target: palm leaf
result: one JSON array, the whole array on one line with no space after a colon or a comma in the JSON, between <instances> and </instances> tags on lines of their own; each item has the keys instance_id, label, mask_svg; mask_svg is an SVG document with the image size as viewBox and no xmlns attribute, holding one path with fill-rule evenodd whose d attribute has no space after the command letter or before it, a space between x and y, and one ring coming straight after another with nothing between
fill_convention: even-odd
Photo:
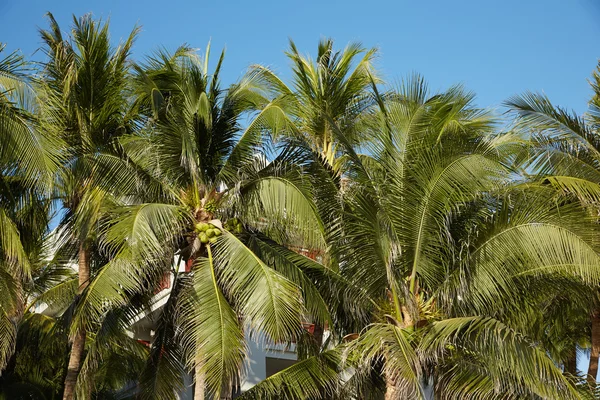
<instances>
[{"instance_id":1,"label":"palm leaf","mask_svg":"<svg viewBox=\"0 0 600 400\"><path fill-rule=\"evenodd\" d=\"M241 313L251 329L273 341L278 342L294 340L300 332L301 323L305 310L300 293L299 288L278 272L270 268L236 237L228 232L224 232L215 245L215 260L217 260L218 280L226 295L235 298Z\"/></svg>"},{"instance_id":2,"label":"palm leaf","mask_svg":"<svg viewBox=\"0 0 600 400\"><path fill-rule=\"evenodd\" d=\"M196 375L203 373L207 392L219 398L223 387L237 379L247 352L241 327L238 322L238 317L224 296L217 280L216 269L210 247L208 247L208 258L200 258L195 262L194 269L193 286L182 293L178 316L181 327L185 333L182 344L189 366L195 370ZM203 384L196 381L197 385Z\"/></svg>"}]
</instances>

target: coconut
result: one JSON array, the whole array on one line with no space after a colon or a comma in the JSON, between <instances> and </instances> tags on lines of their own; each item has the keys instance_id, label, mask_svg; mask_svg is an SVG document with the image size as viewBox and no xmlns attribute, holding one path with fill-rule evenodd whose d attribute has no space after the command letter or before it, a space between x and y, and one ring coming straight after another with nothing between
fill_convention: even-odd
<instances>
[{"instance_id":1,"label":"coconut","mask_svg":"<svg viewBox=\"0 0 600 400\"><path fill-rule=\"evenodd\" d=\"M212 237L215 235L215 230L211 228L206 231L206 233L207 237L211 238Z\"/></svg>"},{"instance_id":2,"label":"coconut","mask_svg":"<svg viewBox=\"0 0 600 400\"><path fill-rule=\"evenodd\" d=\"M196 230L199 232L204 232L209 228L209 224L208 224L204 222L200 222L195 225Z\"/></svg>"},{"instance_id":3,"label":"coconut","mask_svg":"<svg viewBox=\"0 0 600 400\"><path fill-rule=\"evenodd\" d=\"M202 232L199 236L201 243L206 244L207 242L208 244L209 238L206 234L207 233Z\"/></svg>"},{"instance_id":4,"label":"coconut","mask_svg":"<svg viewBox=\"0 0 600 400\"><path fill-rule=\"evenodd\" d=\"M215 243L217 241L217 237L212 237L209 239L210 243Z\"/></svg>"},{"instance_id":5,"label":"coconut","mask_svg":"<svg viewBox=\"0 0 600 400\"><path fill-rule=\"evenodd\" d=\"M218 229L214 229L213 232L214 230L214 236L216 237L221 236L222 232Z\"/></svg>"}]
</instances>

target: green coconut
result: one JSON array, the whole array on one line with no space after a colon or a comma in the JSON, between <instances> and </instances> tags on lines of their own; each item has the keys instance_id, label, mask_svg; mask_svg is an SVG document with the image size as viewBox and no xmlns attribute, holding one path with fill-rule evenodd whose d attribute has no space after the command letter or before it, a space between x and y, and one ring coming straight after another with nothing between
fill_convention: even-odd
<instances>
[{"instance_id":1,"label":"green coconut","mask_svg":"<svg viewBox=\"0 0 600 400\"><path fill-rule=\"evenodd\" d=\"M209 238L206 233L202 232L201 234L200 232L199 238L201 242L201 243L205 244L209 242Z\"/></svg>"},{"instance_id":2,"label":"green coconut","mask_svg":"<svg viewBox=\"0 0 600 400\"><path fill-rule=\"evenodd\" d=\"M217 229L212 230L214 231L214 236L216 237L221 236L222 233L221 230Z\"/></svg>"},{"instance_id":3,"label":"green coconut","mask_svg":"<svg viewBox=\"0 0 600 400\"><path fill-rule=\"evenodd\" d=\"M206 232L207 237L212 238L214 235L215 237L215 229L209 228Z\"/></svg>"},{"instance_id":4,"label":"green coconut","mask_svg":"<svg viewBox=\"0 0 600 400\"><path fill-rule=\"evenodd\" d=\"M209 238L210 243L215 243L217 241L217 237L212 236L214 237Z\"/></svg>"},{"instance_id":5,"label":"green coconut","mask_svg":"<svg viewBox=\"0 0 600 400\"><path fill-rule=\"evenodd\" d=\"M200 222L195 225L196 230L199 232L204 232L209 228L209 224L208 224L204 222Z\"/></svg>"}]
</instances>

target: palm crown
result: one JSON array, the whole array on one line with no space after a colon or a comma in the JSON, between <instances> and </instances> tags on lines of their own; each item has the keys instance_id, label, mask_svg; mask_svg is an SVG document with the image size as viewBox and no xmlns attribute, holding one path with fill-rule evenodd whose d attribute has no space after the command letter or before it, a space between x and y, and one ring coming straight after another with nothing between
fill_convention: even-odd
<instances>
[{"instance_id":1,"label":"palm crown","mask_svg":"<svg viewBox=\"0 0 600 400\"><path fill-rule=\"evenodd\" d=\"M554 106L548 97L543 94L529 92L509 99L506 104L517 117L517 128L531 138L531 145L528 153L527 168L542 184L554 187L563 197L562 201L569 202L577 201L587 208L591 216L597 216L600 184L599 153L600 145L598 133L599 122L600 76L598 70L594 74L591 87L595 93L589 103L589 110L581 116L560 107ZM598 361L600 354L600 312L598 312L598 293L588 296L587 301L578 301L576 297L570 299L572 304L576 304L582 314L592 315L580 321L567 337L571 337L570 350L574 355L577 347L592 347L588 372L588 381L595 382L598 369ZM576 367L572 367L572 372L576 372Z\"/></svg>"},{"instance_id":2,"label":"palm crown","mask_svg":"<svg viewBox=\"0 0 600 400\"><path fill-rule=\"evenodd\" d=\"M472 106L472 95L457 87L430 97L420 77L412 77L398 90L387 94L365 125L371 139L363 144L367 151L362 154L337 131L347 157L345 174L353 179L343 190L342 237L332 245L339 247L339 269L352 287L363 287L371 316L360 332L346 336L340 345L272 377L252 389L246 396L260 398L285 395L294 398L318 397L345 389L348 396L367 397L358 384L367 377L360 372L379 368L386 378L386 398L426 397L430 385L441 398L503 396L509 392L529 396L572 398L579 396L550 358L525 335L534 333L517 312L528 298L541 304L553 296L548 292L521 293L520 286L531 280L553 277L596 282L598 278L596 240L583 225L586 213L574 204L558 207L551 190L522 183L514 185L505 177L518 171L512 165L524 142L514 134L492 135L493 121L487 113ZM343 384L337 381L341 370Z\"/></svg>"},{"instance_id":3,"label":"palm crown","mask_svg":"<svg viewBox=\"0 0 600 400\"><path fill-rule=\"evenodd\" d=\"M3 56L4 46L0 44L0 135L3 139L0 148L0 284L2 288L0 299L0 368L4 368L12 355L16 338L16 328L25 310L27 300L26 287L30 285L32 277L40 266L37 262L42 251L40 247L48 224L49 203L43 199L51 187L53 174L56 170L58 161L58 142L37 129L37 122L35 114L38 108L38 100L30 81L25 74L28 66L17 52Z\"/></svg>"},{"instance_id":4,"label":"palm crown","mask_svg":"<svg viewBox=\"0 0 600 400\"><path fill-rule=\"evenodd\" d=\"M270 90L271 95L279 99L282 108L290 120L294 122L293 129L288 133L304 139L329 165L334 166L339 155L334 130L339 128L344 134L345 138L355 144L359 142L362 133L359 127L359 122L364 112L375 102L367 89L380 81L373 64L377 49L366 50L358 43L351 43L342 51L335 51L332 39L324 39L319 42L317 56L314 61L308 57L301 55L294 42L290 41L290 49L287 54L292 64L292 85L288 86L272 71L266 67L257 65L252 68Z\"/></svg>"},{"instance_id":5,"label":"palm crown","mask_svg":"<svg viewBox=\"0 0 600 400\"><path fill-rule=\"evenodd\" d=\"M311 202L311 193L298 168L289 163L294 155L284 149L270 164L258 146L263 142L265 126L284 119L278 106L262 97L262 87L255 83L253 73L224 91L219 86L218 76L223 57L222 53L213 75L207 72L207 60L202 60L190 49L182 48L172 55L162 52L137 69L136 104L148 116L140 133L122 137L120 143L125 153L138 169L132 180L145 179L151 182L122 205L108 222L103 241L116 258L105 270L121 271L118 287L140 288L149 272L164 273L164 260L175 256L191 268L191 274L178 274L179 262L175 264L175 281L167 307L179 311L171 315L165 311L155 346L171 347L173 358L182 353L187 366L196 370L196 394L201 397L204 391L217 395L237 378L246 354L244 330L277 342L296 340L300 333L301 320L308 315L299 285L311 283L291 260L286 267L273 265L273 258L261 259L258 248L265 254L270 246L283 252L282 238L294 237L297 241L318 241L312 222L318 219ZM159 371L147 370L147 381L151 388L147 393L173 393L173 386L161 386ZM327 318L326 307L321 303L312 307L316 318ZM239 119L252 110L254 116L243 131ZM116 280L107 273L106 278L115 293L119 291ZM106 290L103 285L97 284L98 290ZM307 288L308 295L317 293ZM172 376L178 372L171 368Z\"/></svg>"}]
</instances>

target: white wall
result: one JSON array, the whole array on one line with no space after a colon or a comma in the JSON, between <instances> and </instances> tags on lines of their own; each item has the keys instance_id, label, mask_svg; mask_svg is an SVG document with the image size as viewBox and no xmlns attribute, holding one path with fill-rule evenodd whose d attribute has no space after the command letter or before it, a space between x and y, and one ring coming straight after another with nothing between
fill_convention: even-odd
<instances>
[{"instance_id":1,"label":"white wall","mask_svg":"<svg viewBox=\"0 0 600 400\"><path fill-rule=\"evenodd\" d=\"M243 392L249 389L256 384L266 378L266 358L268 357L285 359L290 360L297 360L297 356L295 352L295 345L288 349L286 349L281 345L277 345L266 343L260 343L250 340L247 336L249 354L248 361L241 387L242 391Z\"/></svg>"}]
</instances>

